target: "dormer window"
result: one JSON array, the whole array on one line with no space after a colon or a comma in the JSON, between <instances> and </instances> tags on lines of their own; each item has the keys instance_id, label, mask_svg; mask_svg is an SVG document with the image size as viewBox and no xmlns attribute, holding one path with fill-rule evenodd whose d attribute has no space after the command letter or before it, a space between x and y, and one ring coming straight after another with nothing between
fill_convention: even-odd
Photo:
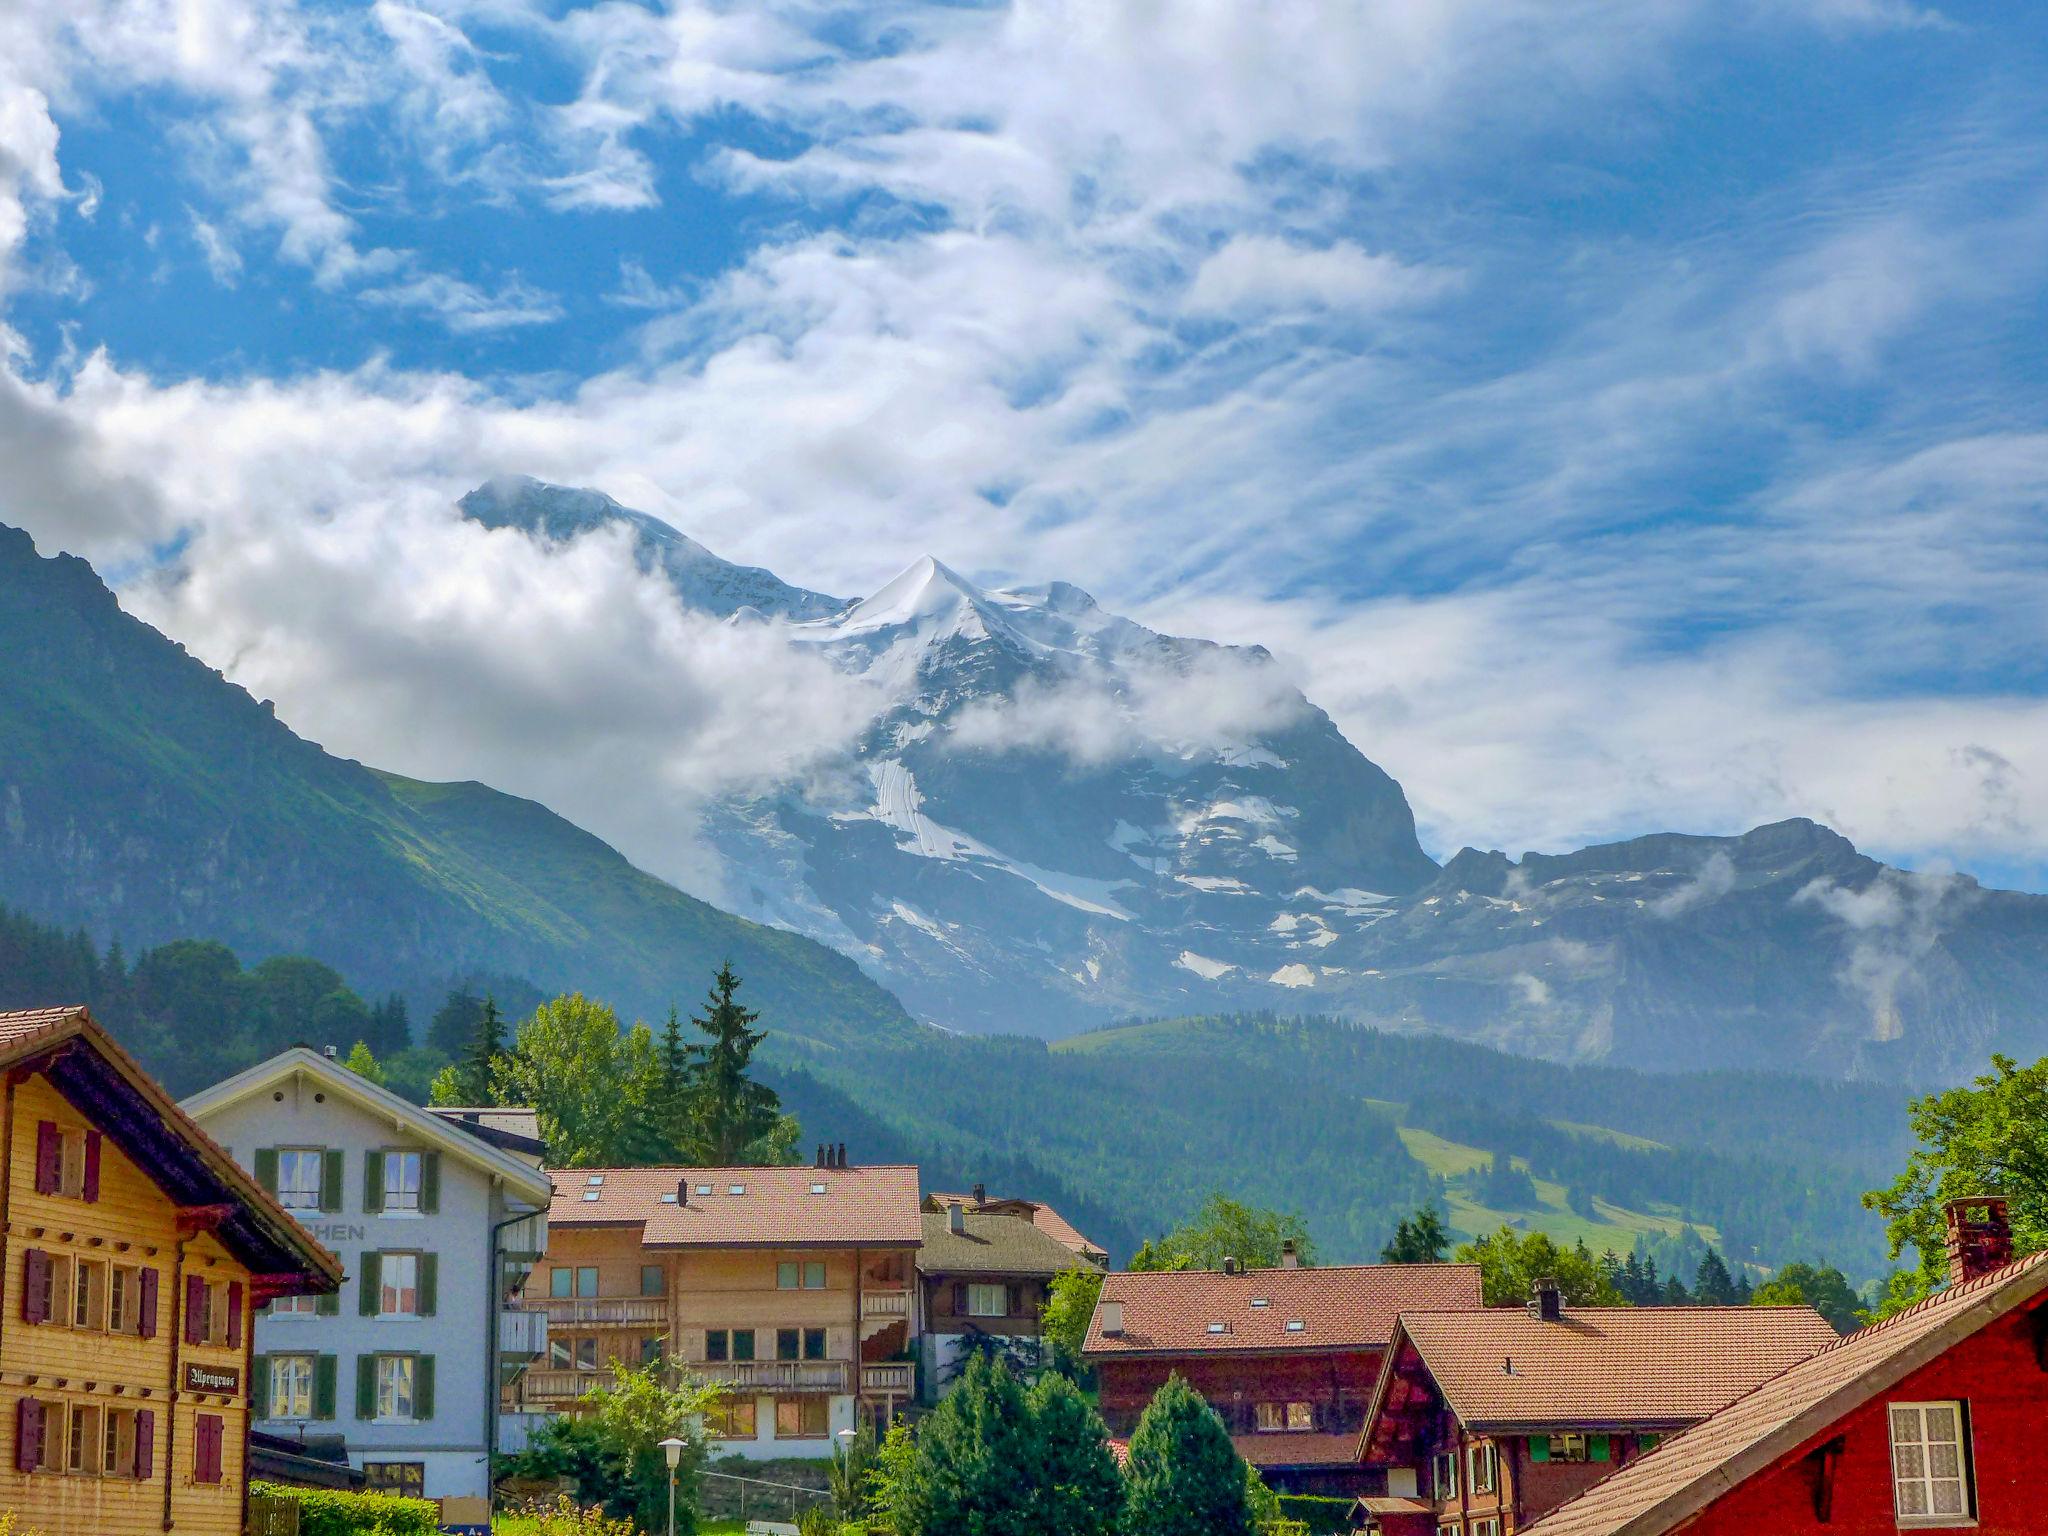
<instances>
[{"instance_id":1,"label":"dormer window","mask_svg":"<svg viewBox=\"0 0 2048 1536\"><path fill-rule=\"evenodd\" d=\"M1226 1333L1228 1331L1226 1322L1214 1321L1208 1324L1207 1332L1213 1335Z\"/></svg>"},{"instance_id":2,"label":"dormer window","mask_svg":"<svg viewBox=\"0 0 2048 1536\"><path fill-rule=\"evenodd\" d=\"M728 1186L727 1191L728 1195L733 1196L744 1196L748 1190L746 1184L736 1183Z\"/></svg>"},{"instance_id":3,"label":"dormer window","mask_svg":"<svg viewBox=\"0 0 2048 1536\"><path fill-rule=\"evenodd\" d=\"M1305 1321L1296 1319L1287 1321L1285 1325L1286 1331L1292 1333L1297 1333L1305 1331Z\"/></svg>"},{"instance_id":4,"label":"dormer window","mask_svg":"<svg viewBox=\"0 0 2048 1536\"><path fill-rule=\"evenodd\" d=\"M1263 1309L1270 1306L1270 1299L1263 1297L1255 1297L1250 1300L1249 1305L1255 1309Z\"/></svg>"},{"instance_id":5,"label":"dormer window","mask_svg":"<svg viewBox=\"0 0 2048 1536\"><path fill-rule=\"evenodd\" d=\"M814 1195L823 1195L827 1193L827 1185L823 1183L814 1183L810 1185L810 1193Z\"/></svg>"},{"instance_id":6,"label":"dormer window","mask_svg":"<svg viewBox=\"0 0 2048 1536\"><path fill-rule=\"evenodd\" d=\"M695 1185L694 1192L698 1197L709 1197L713 1192L713 1187L707 1183Z\"/></svg>"}]
</instances>

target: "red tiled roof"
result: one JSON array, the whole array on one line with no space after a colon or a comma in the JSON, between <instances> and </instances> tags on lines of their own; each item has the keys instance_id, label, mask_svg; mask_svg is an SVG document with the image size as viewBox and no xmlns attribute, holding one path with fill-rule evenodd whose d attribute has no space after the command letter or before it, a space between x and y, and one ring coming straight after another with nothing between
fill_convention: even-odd
<instances>
[{"instance_id":1,"label":"red tiled roof","mask_svg":"<svg viewBox=\"0 0 2048 1536\"><path fill-rule=\"evenodd\" d=\"M0 1049L10 1050L28 1043L41 1036L52 1032L73 1019L87 1014L83 1005L65 1006L0 1013Z\"/></svg>"},{"instance_id":2,"label":"red tiled roof","mask_svg":"<svg viewBox=\"0 0 2048 1536\"><path fill-rule=\"evenodd\" d=\"M917 1168L909 1165L874 1165L838 1168L784 1167L566 1169L549 1172L555 1189L549 1217L550 1226L643 1225L643 1245L650 1247L916 1246L922 1236ZM690 1187L687 1205L674 1200L681 1182Z\"/></svg>"},{"instance_id":3,"label":"red tiled roof","mask_svg":"<svg viewBox=\"0 0 2048 1536\"><path fill-rule=\"evenodd\" d=\"M1703 1418L1772 1376L1837 1341L1835 1330L1811 1307L1566 1307L1557 1322L1544 1322L1520 1306L1472 1312L1402 1314L1399 1327L1451 1409L1468 1427L1490 1432L1559 1425L1680 1425ZM1382 1375L1402 1368L1393 1351Z\"/></svg>"},{"instance_id":4,"label":"red tiled roof","mask_svg":"<svg viewBox=\"0 0 2048 1536\"><path fill-rule=\"evenodd\" d=\"M1295 1431L1291 1432L1241 1434L1232 1436L1233 1443L1242 1459L1256 1468L1355 1465L1355 1435Z\"/></svg>"},{"instance_id":5,"label":"red tiled roof","mask_svg":"<svg viewBox=\"0 0 2048 1536\"><path fill-rule=\"evenodd\" d=\"M2048 1292L2048 1251L1948 1289L1906 1311L1845 1338L1792 1367L1530 1526L1531 1536L1659 1536L1680 1526L1721 1494L1757 1474L1958 1343Z\"/></svg>"},{"instance_id":6,"label":"red tiled roof","mask_svg":"<svg viewBox=\"0 0 2048 1536\"><path fill-rule=\"evenodd\" d=\"M1011 1206L1027 1208L1032 1222L1074 1252L1086 1255L1106 1254L1106 1250L1087 1238L1063 1218L1050 1206L1040 1202L1014 1198L991 1198L986 1202L990 1207ZM975 1203L971 1194L933 1193L925 1197L925 1209L940 1211L953 1204L973 1207Z\"/></svg>"},{"instance_id":7,"label":"red tiled roof","mask_svg":"<svg viewBox=\"0 0 2048 1536\"><path fill-rule=\"evenodd\" d=\"M1482 1298L1477 1264L1419 1264L1256 1269L1229 1276L1218 1271L1126 1272L1108 1274L1082 1352L1096 1359L1136 1354L1370 1348L1386 1344L1397 1314L1410 1310L1477 1309ZM1102 1305L1114 1302L1123 1304L1124 1324L1120 1337L1101 1334Z\"/></svg>"}]
</instances>

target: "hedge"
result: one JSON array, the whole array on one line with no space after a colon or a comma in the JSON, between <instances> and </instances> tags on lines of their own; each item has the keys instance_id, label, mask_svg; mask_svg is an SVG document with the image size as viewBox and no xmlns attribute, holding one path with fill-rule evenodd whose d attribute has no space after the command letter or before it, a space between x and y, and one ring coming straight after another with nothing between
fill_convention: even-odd
<instances>
[{"instance_id":1,"label":"hedge","mask_svg":"<svg viewBox=\"0 0 2048 1536\"><path fill-rule=\"evenodd\" d=\"M300 1513L300 1536L438 1536L440 1511L434 1502L386 1494L306 1489L253 1481L250 1492L296 1503Z\"/></svg>"},{"instance_id":2,"label":"hedge","mask_svg":"<svg viewBox=\"0 0 2048 1536\"><path fill-rule=\"evenodd\" d=\"M1330 1533L1346 1532L1352 1529L1350 1514L1356 1503L1356 1499L1309 1495L1283 1495L1279 1499L1283 1515L1289 1519L1302 1522L1314 1536L1326 1536Z\"/></svg>"}]
</instances>

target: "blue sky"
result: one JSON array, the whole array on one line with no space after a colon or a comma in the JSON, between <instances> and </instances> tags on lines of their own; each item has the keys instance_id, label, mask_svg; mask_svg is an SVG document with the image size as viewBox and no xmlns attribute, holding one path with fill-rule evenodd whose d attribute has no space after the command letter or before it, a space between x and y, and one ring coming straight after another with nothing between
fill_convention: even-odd
<instances>
[{"instance_id":1,"label":"blue sky","mask_svg":"<svg viewBox=\"0 0 2048 1536\"><path fill-rule=\"evenodd\" d=\"M2031 6L1866 0L1383 0L1369 4L754 4L412 0L333 8L258 0L16 0L0 28L0 516L121 576L126 600L334 749L415 772L482 777L546 797L658 864L579 782L534 780L523 745L535 719L601 736L578 666L642 677L651 698L689 638L590 622L613 577L596 568L510 570L449 524L452 497L501 470L599 487L805 586L857 594L925 552L985 580L1067 578L1155 626L1269 645L1415 803L1429 847L1557 848L1666 827L1717 832L1808 813L1883 856L2048 889L2048 348L2048 15ZM760 697L759 658L683 690L715 722ZM650 796L706 789L681 753L651 769ZM531 621L508 652L495 618L518 593ZM455 692L473 701L439 734L418 726Z\"/></svg>"}]
</instances>

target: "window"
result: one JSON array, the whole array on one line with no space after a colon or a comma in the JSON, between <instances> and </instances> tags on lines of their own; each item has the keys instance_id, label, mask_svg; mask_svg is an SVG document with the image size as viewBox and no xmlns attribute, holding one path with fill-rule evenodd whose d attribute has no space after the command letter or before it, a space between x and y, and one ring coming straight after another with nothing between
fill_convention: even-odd
<instances>
[{"instance_id":1,"label":"window","mask_svg":"<svg viewBox=\"0 0 2048 1536\"><path fill-rule=\"evenodd\" d=\"M1434 1497L1440 1500L1456 1497L1458 1489L1458 1459L1456 1451L1446 1451L1435 1454L1432 1459L1432 1488Z\"/></svg>"},{"instance_id":2,"label":"window","mask_svg":"<svg viewBox=\"0 0 2048 1536\"><path fill-rule=\"evenodd\" d=\"M1312 1404L1304 1401L1285 1402L1261 1402L1255 1405L1255 1427L1262 1432L1275 1432L1314 1429L1314 1416Z\"/></svg>"},{"instance_id":3,"label":"window","mask_svg":"<svg viewBox=\"0 0 2048 1536\"><path fill-rule=\"evenodd\" d=\"M811 1396L777 1398L776 1403L775 1431L777 1439L822 1438L827 1435L829 1401L825 1396Z\"/></svg>"},{"instance_id":4,"label":"window","mask_svg":"<svg viewBox=\"0 0 2048 1536\"><path fill-rule=\"evenodd\" d=\"M983 1317L1002 1317L1008 1315L1008 1286L1001 1284L973 1283L968 1286L968 1315Z\"/></svg>"},{"instance_id":5,"label":"window","mask_svg":"<svg viewBox=\"0 0 2048 1536\"><path fill-rule=\"evenodd\" d=\"M313 1415L314 1356L301 1354L270 1356L269 1408L268 1417L274 1419L310 1419Z\"/></svg>"},{"instance_id":6,"label":"window","mask_svg":"<svg viewBox=\"0 0 2048 1536\"><path fill-rule=\"evenodd\" d=\"M1609 1436L1569 1432L1542 1436L1531 1436L1529 1443L1531 1461L1537 1462L1550 1461L1565 1462L1604 1462L1610 1459L1612 1442Z\"/></svg>"},{"instance_id":7,"label":"window","mask_svg":"<svg viewBox=\"0 0 2048 1536\"><path fill-rule=\"evenodd\" d=\"M419 1283L420 1255L408 1252L386 1252L379 1255L379 1296L378 1315L385 1317L416 1317L421 1315Z\"/></svg>"},{"instance_id":8,"label":"window","mask_svg":"<svg viewBox=\"0 0 2048 1536\"><path fill-rule=\"evenodd\" d=\"M109 1408L103 1410L103 1430L101 1463L102 1475L123 1478L146 1478L149 1470L141 1464L140 1413L135 1409Z\"/></svg>"},{"instance_id":9,"label":"window","mask_svg":"<svg viewBox=\"0 0 2048 1536\"><path fill-rule=\"evenodd\" d=\"M826 1265L821 1261L783 1261L777 1264L777 1286L783 1289L823 1289L826 1284Z\"/></svg>"},{"instance_id":10,"label":"window","mask_svg":"<svg viewBox=\"0 0 2048 1536\"><path fill-rule=\"evenodd\" d=\"M594 1337L584 1337L574 1340L574 1368L583 1371L595 1371L598 1366L598 1340Z\"/></svg>"},{"instance_id":11,"label":"window","mask_svg":"<svg viewBox=\"0 0 2048 1536\"><path fill-rule=\"evenodd\" d=\"M549 1361L552 1368L566 1370L595 1370L598 1362L597 1338L589 1336L551 1335L549 1342Z\"/></svg>"},{"instance_id":12,"label":"window","mask_svg":"<svg viewBox=\"0 0 2048 1536\"><path fill-rule=\"evenodd\" d=\"M243 1287L239 1281L209 1281L201 1274L186 1275L184 1299L183 1337L186 1344L233 1348L241 1343Z\"/></svg>"},{"instance_id":13,"label":"window","mask_svg":"<svg viewBox=\"0 0 2048 1536\"><path fill-rule=\"evenodd\" d=\"M1474 1494L1495 1492L1496 1488L1498 1463L1497 1450L1490 1441L1468 1447L1469 1488ZM1476 1529L1473 1536L1480 1536Z\"/></svg>"},{"instance_id":14,"label":"window","mask_svg":"<svg viewBox=\"0 0 2048 1536\"><path fill-rule=\"evenodd\" d=\"M729 1360L728 1345L728 1331L721 1329L711 1329L706 1332L704 1359L710 1363L722 1363Z\"/></svg>"},{"instance_id":15,"label":"window","mask_svg":"<svg viewBox=\"0 0 2048 1536\"><path fill-rule=\"evenodd\" d=\"M424 1474L424 1462L372 1462L366 1461L363 1465L367 1491L413 1498L423 1498Z\"/></svg>"},{"instance_id":16,"label":"window","mask_svg":"<svg viewBox=\"0 0 2048 1536\"><path fill-rule=\"evenodd\" d=\"M1918 1403L1893 1403L1888 1406L1895 1510L1900 1525L1927 1526L1964 1524L1970 1520L1973 1501L1962 1403L1956 1400Z\"/></svg>"},{"instance_id":17,"label":"window","mask_svg":"<svg viewBox=\"0 0 2048 1536\"><path fill-rule=\"evenodd\" d=\"M107 1266L102 1262L79 1259L75 1261L71 1297L71 1323L75 1328L95 1330L105 1329L107 1314Z\"/></svg>"},{"instance_id":18,"label":"window","mask_svg":"<svg viewBox=\"0 0 2048 1536\"><path fill-rule=\"evenodd\" d=\"M277 1298L269 1304L269 1314L274 1317L317 1316L319 1297L311 1295L300 1295Z\"/></svg>"},{"instance_id":19,"label":"window","mask_svg":"<svg viewBox=\"0 0 2048 1536\"><path fill-rule=\"evenodd\" d=\"M1472 1521L1468 1528L1470 1536L1500 1536L1500 1521L1498 1517L1484 1517Z\"/></svg>"},{"instance_id":20,"label":"window","mask_svg":"<svg viewBox=\"0 0 2048 1536\"><path fill-rule=\"evenodd\" d=\"M321 1209L325 1159L324 1150L279 1148L277 1152L277 1194L279 1203L289 1210L306 1210L317 1211Z\"/></svg>"},{"instance_id":21,"label":"window","mask_svg":"<svg viewBox=\"0 0 2048 1536\"><path fill-rule=\"evenodd\" d=\"M805 1328L803 1332L803 1357L807 1360L820 1361L826 1359L826 1330L822 1328Z\"/></svg>"},{"instance_id":22,"label":"window","mask_svg":"<svg viewBox=\"0 0 2048 1536\"><path fill-rule=\"evenodd\" d=\"M665 1355L664 1338L657 1336L648 1336L640 1339L640 1364L645 1365L657 1365L661 1363Z\"/></svg>"},{"instance_id":23,"label":"window","mask_svg":"<svg viewBox=\"0 0 2048 1536\"><path fill-rule=\"evenodd\" d=\"M64 1464L62 1451L65 1406L60 1402L23 1398L17 1405L17 1468L28 1471L60 1471Z\"/></svg>"},{"instance_id":24,"label":"window","mask_svg":"<svg viewBox=\"0 0 2048 1536\"><path fill-rule=\"evenodd\" d=\"M712 1437L722 1439L754 1439L757 1435L757 1406L755 1398L734 1398L729 1396L720 1400L706 1415L706 1422Z\"/></svg>"},{"instance_id":25,"label":"window","mask_svg":"<svg viewBox=\"0 0 2048 1536\"><path fill-rule=\"evenodd\" d=\"M595 1298L598 1294L598 1272L595 1266L574 1267L554 1266L550 1274L550 1296L556 1299L581 1298Z\"/></svg>"},{"instance_id":26,"label":"window","mask_svg":"<svg viewBox=\"0 0 2048 1536\"><path fill-rule=\"evenodd\" d=\"M98 1475L103 1469L102 1459L104 1452L101 1436L101 1409L96 1405L72 1404L69 1411L69 1425L67 1470L75 1474Z\"/></svg>"},{"instance_id":27,"label":"window","mask_svg":"<svg viewBox=\"0 0 2048 1536\"><path fill-rule=\"evenodd\" d=\"M811 1261L803 1264L803 1289L824 1289L826 1284L826 1264L822 1261Z\"/></svg>"},{"instance_id":28,"label":"window","mask_svg":"<svg viewBox=\"0 0 2048 1536\"><path fill-rule=\"evenodd\" d=\"M108 1295L107 1325L108 1331L132 1336L140 1334L142 1326L142 1270L133 1266L113 1265L108 1270Z\"/></svg>"},{"instance_id":29,"label":"window","mask_svg":"<svg viewBox=\"0 0 2048 1536\"><path fill-rule=\"evenodd\" d=\"M777 1330L776 1345L776 1360L793 1361L799 1359L801 1342L801 1330L793 1328L786 1328Z\"/></svg>"},{"instance_id":30,"label":"window","mask_svg":"<svg viewBox=\"0 0 2048 1536\"><path fill-rule=\"evenodd\" d=\"M419 1212L422 1208L422 1153L416 1150L386 1150L382 1155L383 1174L382 1209L386 1214Z\"/></svg>"},{"instance_id":31,"label":"window","mask_svg":"<svg viewBox=\"0 0 2048 1536\"><path fill-rule=\"evenodd\" d=\"M410 1356L376 1356L375 1361L375 1418L379 1420L412 1420L415 1416L415 1359Z\"/></svg>"},{"instance_id":32,"label":"window","mask_svg":"<svg viewBox=\"0 0 2048 1536\"><path fill-rule=\"evenodd\" d=\"M756 1340L755 1331L751 1329L733 1329L731 1333L731 1358L737 1362L752 1362L756 1357L755 1346Z\"/></svg>"},{"instance_id":33,"label":"window","mask_svg":"<svg viewBox=\"0 0 2048 1536\"><path fill-rule=\"evenodd\" d=\"M704 1359L708 1362L719 1363L731 1361L745 1362L754 1360L755 1335L753 1330L737 1329L707 1329Z\"/></svg>"},{"instance_id":34,"label":"window","mask_svg":"<svg viewBox=\"0 0 2048 1536\"><path fill-rule=\"evenodd\" d=\"M644 1297L658 1297L663 1295L665 1290L665 1273L661 1265L642 1265L640 1273L640 1295Z\"/></svg>"}]
</instances>

